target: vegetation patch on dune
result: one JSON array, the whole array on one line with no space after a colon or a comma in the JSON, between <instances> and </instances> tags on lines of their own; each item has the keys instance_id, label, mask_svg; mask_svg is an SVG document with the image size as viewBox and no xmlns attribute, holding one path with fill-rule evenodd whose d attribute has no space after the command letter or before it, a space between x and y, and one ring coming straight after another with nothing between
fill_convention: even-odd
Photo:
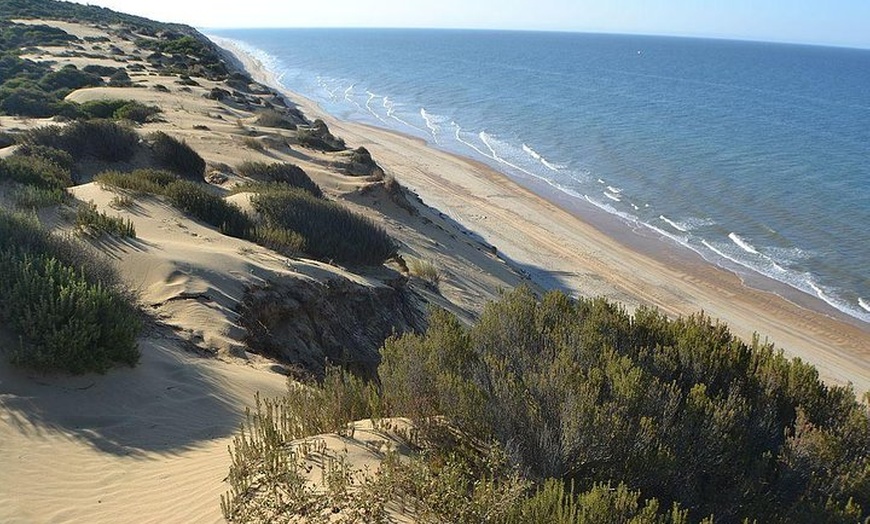
<instances>
[{"instance_id":1,"label":"vegetation patch on dune","mask_svg":"<svg viewBox=\"0 0 870 524\"><path fill-rule=\"evenodd\" d=\"M319 186L314 183L302 168L292 164L283 163L245 162L238 166L237 170L240 175L253 180L264 182L275 182L305 190L316 197L321 198L323 194Z\"/></svg>"},{"instance_id":2,"label":"vegetation patch on dune","mask_svg":"<svg viewBox=\"0 0 870 524\"><path fill-rule=\"evenodd\" d=\"M252 205L268 226L286 229L299 233L304 239L307 252L315 257L351 265L380 265L396 253L396 247L387 233L368 219L337 203L316 197L306 191L288 186L282 189L257 194L251 198Z\"/></svg>"},{"instance_id":3,"label":"vegetation patch on dune","mask_svg":"<svg viewBox=\"0 0 870 524\"><path fill-rule=\"evenodd\" d=\"M409 466L389 462L379 475L362 483L386 483L395 500L411 504L426 521L457 522L546 522L695 522L709 518L724 522L861 522L870 515L870 416L850 388L824 386L815 368L798 360L788 360L768 344L738 341L726 327L700 315L671 321L655 310L642 308L633 316L601 299L575 301L555 291L538 300L523 287L489 306L475 325L467 329L446 312L433 311L427 333L392 338L384 345L378 385L365 383L336 371L320 385L292 389L287 399L263 405L249 415L245 437L235 440L230 490L223 505L228 519L241 522L265 505L292 504L285 482L295 482L293 468L285 469L289 441L324 432L348 430L350 422L359 418L410 417L416 429L411 441L422 450ZM279 512L279 518L289 522L295 516Z\"/></svg>"},{"instance_id":4,"label":"vegetation patch on dune","mask_svg":"<svg viewBox=\"0 0 870 524\"><path fill-rule=\"evenodd\" d=\"M131 299L116 285L110 267L84 246L51 235L32 219L0 210L0 319L20 340L20 345L11 352L12 361L17 364L42 371L60 371L78 374L89 372L104 372L116 364L135 365L140 357L135 341L141 325Z\"/></svg>"}]
</instances>

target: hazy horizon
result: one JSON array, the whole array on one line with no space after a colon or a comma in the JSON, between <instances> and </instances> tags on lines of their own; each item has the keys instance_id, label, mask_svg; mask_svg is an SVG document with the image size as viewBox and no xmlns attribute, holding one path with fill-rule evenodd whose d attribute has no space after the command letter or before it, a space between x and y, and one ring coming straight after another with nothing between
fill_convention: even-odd
<instances>
[{"instance_id":1,"label":"hazy horizon","mask_svg":"<svg viewBox=\"0 0 870 524\"><path fill-rule=\"evenodd\" d=\"M866 21L870 19L870 2L844 0L818 5L810 0L796 0L786 5L772 0L754 2L743 0L721 5L699 5L688 0L631 0L602 4L586 0L518 0L505 9L502 2L487 0L471 3L460 0L442 0L437 3L407 3L394 0L333 0L328 10L319 5L295 4L274 5L266 0L250 0L240 9L239 3L228 0L216 0L205 7L199 2L181 3L168 0L153 0L145 4L128 0L95 0L87 3L167 22L179 22L205 29L312 28L441 29L543 31L686 37L817 45L870 49L870 32L866 32Z\"/></svg>"}]
</instances>

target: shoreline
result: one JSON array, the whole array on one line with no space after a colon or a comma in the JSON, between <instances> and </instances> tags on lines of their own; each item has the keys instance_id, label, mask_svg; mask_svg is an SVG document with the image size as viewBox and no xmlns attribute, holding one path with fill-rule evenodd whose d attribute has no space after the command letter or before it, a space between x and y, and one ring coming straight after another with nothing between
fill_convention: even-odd
<instances>
[{"instance_id":1,"label":"shoreline","mask_svg":"<svg viewBox=\"0 0 870 524\"><path fill-rule=\"evenodd\" d=\"M748 342L756 331L762 341L769 339L789 355L814 363L824 379L839 383L852 382L859 395L870 389L870 330L865 323L842 312L815 297L764 276L745 276L707 260L695 251L674 242L675 249L668 249L668 239L660 238L651 230L640 233L631 224L590 205L582 207L540 184L524 184L482 162L432 147L420 138L364 124L340 120L322 110L315 102L282 87L278 78L255 57L226 38L208 37L235 57L253 78L279 91L311 118L322 118L340 136L355 146L365 146L382 166L427 203L497 248L502 258L529 274L542 288L561 289L573 295L600 296L622 303L631 311L642 304L656 306L671 316L686 316L701 311L728 324L733 332Z\"/></svg>"}]
</instances>

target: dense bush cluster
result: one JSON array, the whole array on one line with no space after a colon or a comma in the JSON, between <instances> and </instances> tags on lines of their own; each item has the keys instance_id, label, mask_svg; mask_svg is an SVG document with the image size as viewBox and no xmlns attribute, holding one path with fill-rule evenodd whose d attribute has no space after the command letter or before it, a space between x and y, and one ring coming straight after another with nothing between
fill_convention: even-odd
<instances>
[{"instance_id":1,"label":"dense bush cluster","mask_svg":"<svg viewBox=\"0 0 870 524\"><path fill-rule=\"evenodd\" d=\"M72 182L69 170L62 167L52 160L39 155L32 156L20 155L14 155L4 159L0 159L0 181L5 180L15 182L19 184L47 189L60 189L70 186Z\"/></svg>"},{"instance_id":2,"label":"dense bush cluster","mask_svg":"<svg viewBox=\"0 0 870 524\"><path fill-rule=\"evenodd\" d=\"M421 475L400 477L401 493L412 493L438 521L481 522L473 516L482 485L492 483L487 493L509 510L492 522L540 522L529 515L564 515L547 522L662 522L695 522L713 515L717 522L861 522L870 515L870 416L850 388L825 386L812 366L785 358L770 345L738 341L726 327L700 315L671 321L655 310L640 308L633 317L602 299L574 301L556 291L537 301L528 289L519 289L488 307L474 327L466 328L446 312L433 312L427 333L388 339L383 351L379 386L361 384L341 373L340 379L327 379L316 392L324 423L313 430L334 432L356 417L411 416L420 432L417 438L428 450ZM451 509L430 501L432 486L425 481L426 473L453 487ZM480 464L482 448L505 454L508 468L495 475ZM276 404L270 415L281 424L296 408ZM512 472L520 475L523 494L517 497ZM314 404L303 404L313 420ZM483 453L484 465L493 451Z\"/></svg>"},{"instance_id":3,"label":"dense bush cluster","mask_svg":"<svg viewBox=\"0 0 870 524\"><path fill-rule=\"evenodd\" d=\"M200 155L184 142L162 132L158 131L149 135L148 139L154 158L161 166L186 178L197 181L203 180L205 172L206 164Z\"/></svg>"},{"instance_id":4,"label":"dense bush cluster","mask_svg":"<svg viewBox=\"0 0 870 524\"><path fill-rule=\"evenodd\" d=\"M138 123L145 123L148 119L161 112L160 108L156 106L149 106L136 101L128 100L92 100L84 103L80 105L80 111L90 118L122 120L129 120Z\"/></svg>"},{"instance_id":5,"label":"dense bush cluster","mask_svg":"<svg viewBox=\"0 0 870 524\"><path fill-rule=\"evenodd\" d=\"M334 202L316 197L301 189L287 187L282 190L275 190L258 194L252 198L251 203L269 227L285 229L296 232L304 239L306 251L314 257L350 265L379 265L395 254L396 248L388 234L369 220Z\"/></svg>"},{"instance_id":6,"label":"dense bush cluster","mask_svg":"<svg viewBox=\"0 0 870 524\"><path fill-rule=\"evenodd\" d=\"M274 163L270 164L261 162L245 162L238 166L237 170L240 175L257 181L266 182L276 182L304 190L316 197L320 199L323 195L321 189L310 178L303 169L295 165L287 163Z\"/></svg>"},{"instance_id":7,"label":"dense bush cluster","mask_svg":"<svg viewBox=\"0 0 870 524\"><path fill-rule=\"evenodd\" d=\"M139 136L136 131L113 121L96 119L85 121L76 121L66 126L47 126L34 129L27 132L22 136L22 143L34 146L46 146L64 151L77 160L89 156L102 161L112 162L129 161L135 153L139 142Z\"/></svg>"},{"instance_id":8,"label":"dense bush cluster","mask_svg":"<svg viewBox=\"0 0 870 524\"><path fill-rule=\"evenodd\" d=\"M12 354L13 362L42 371L58 370L78 374L94 371L104 372L115 364L135 365L140 357L135 342L140 326L138 315L129 298L113 287L112 274L105 263L96 258L84 247L52 236L32 220L0 210L0 318L5 326L21 339L21 345Z\"/></svg>"}]
</instances>

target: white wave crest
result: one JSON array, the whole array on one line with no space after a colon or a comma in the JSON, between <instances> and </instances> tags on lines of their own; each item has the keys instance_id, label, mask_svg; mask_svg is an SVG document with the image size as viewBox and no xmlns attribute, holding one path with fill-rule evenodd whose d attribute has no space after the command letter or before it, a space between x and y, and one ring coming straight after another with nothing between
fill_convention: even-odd
<instances>
[{"instance_id":1,"label":"white wave crest","mask_svg":"<svg viewBox=\"0 0 870 524\"><path fill-rule=\"evenodd\" d=\"M659 218L674 228L682 232L687 232L690 230L683 225L670 219L663 215L660 215Z\"/></svg>"},{"instance_id":2,"label":"white wave crest","mask_svg":"<svg viewBox=\"0 0 870 524\"><path fill-rule=\"evenodd\" d=\"M612 194L606 191L603 193L605 197L616 202L622 202L621 198L617 195Z\"/></svg>"},{"instance_id":3,"label":"white wave crest","mask_svg":"<svg viewBox=\"0 0 870 524\"><path fill-rule=\"evenodd\" d=\"M728 236L736 245L745 251L752 254L758 255L760 254L755 247L732 231Z\"/></svg>"},{"instance_id":4,"label":"white wave crest","mask_svg":"<svg viewBox=\"0 0 870 524\"><path fill-rule=\"evenodd\" d=\"M554 164L550 162L536 151L526 144L524 142L522 146L523 151L546 167L552 171L556 172L563 168L564 166Z\"/></svg>"},{"instance_id":5,"label":"white wave crest","mask_svg":"<svg viewBox=\"0 0 870 524\"><path fill-rule=\"evenodd\" d=\"M858 302L859 306L868 312L870 312L870 303L869 303L862 298L858 297Z\"/></svg>"}]
</instances>

